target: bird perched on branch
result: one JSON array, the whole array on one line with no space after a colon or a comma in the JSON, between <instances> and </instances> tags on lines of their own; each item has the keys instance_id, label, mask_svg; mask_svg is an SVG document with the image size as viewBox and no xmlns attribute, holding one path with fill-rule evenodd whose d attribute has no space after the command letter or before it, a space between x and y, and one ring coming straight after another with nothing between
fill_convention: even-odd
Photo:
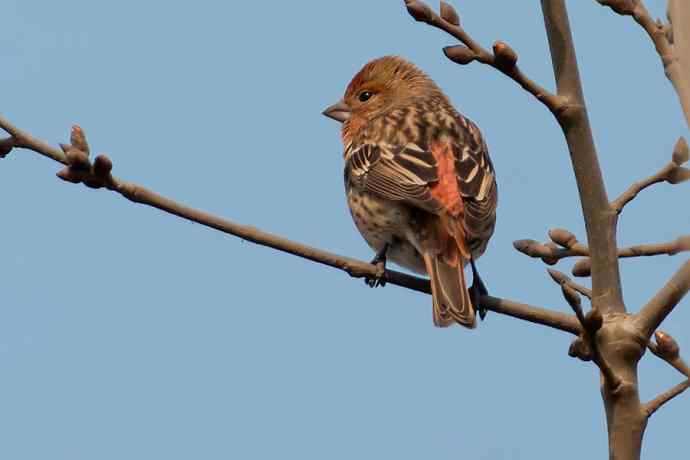
<instances>
[{"instance_id":1,"label":"bird perched on branch","mask_svg":"<svg viewBox=\"0 0 690 460\"><path fill-rule=\"evenodd\" d=\"M477 298L487 292L476 271L474 260L483 253L494 230L497 193L494 170L485 143L477 126L455 110L445 95L428 76L412 64L400 57L389 56L370 61L351 80L341 101L323 111L325 115L342 123L347 201L356 226L377 255L371 263L385 263L387 259L416 272L429 274L432 289L434 325L445 327L456 322L470 328L474 327ZM468 293L463 267L470 261L473 272L473 285ZM385 274L383 279L366 280L371 286L385 284Z\"/></svg>"}]
</instances>

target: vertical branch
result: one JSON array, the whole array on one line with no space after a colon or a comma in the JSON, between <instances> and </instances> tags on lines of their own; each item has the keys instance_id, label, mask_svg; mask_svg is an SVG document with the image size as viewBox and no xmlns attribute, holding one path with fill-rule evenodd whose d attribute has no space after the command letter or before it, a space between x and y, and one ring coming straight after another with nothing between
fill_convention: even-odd
<instances>
[{"instance_id":1,"label":"vertical branch","mask_svg":"<svg viewBox=\"0 0 690 460\"><path fill-rule=\"evenodd\" d=\"M616 217L610 206L597 156L583 95L571 32L564 0L541 0L542 8L552 59L558 94L568 101L563 109L556 114L566 138L577 182L592 258L593 307L604 313L625 311L622 296L615 235Z\"/></svg>"}]
</instances>

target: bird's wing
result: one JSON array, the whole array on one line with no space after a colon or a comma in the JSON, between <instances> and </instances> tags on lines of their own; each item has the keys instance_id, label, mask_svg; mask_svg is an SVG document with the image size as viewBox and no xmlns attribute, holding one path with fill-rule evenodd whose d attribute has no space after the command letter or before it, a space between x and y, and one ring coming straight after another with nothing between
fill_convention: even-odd
<instances>
[{"instance_id":1,"label":"bird's wing","mask_svg":"<svg viewBox=\"0 0 690 460\"><path fill-rule=\"evenodd\" d=\"M493 232L495 221L495 213L497 205L497 188L494 169L488 153L488 149L476 125L460 115L457 120L462 138L452 144L452 148L455 159L455 168L459 189L463 204L463 226L468 246L472 253L482 252Z\"/></svg>"},{"instance_id":2,"label":"bird's wing","mask_svg":"<svg viewBox=\"0 0 690 460\"><path fill-rule=\"evenodd\" d=\"M438 182L437 165L436 160L432 153L414 144L407 144L403 146L397 146L379 143L366 143L350 147L346 153L345 177L346 183L392 201L403 201L431 212L437 212L443 206L431 195L430 184Z\"/></svg>"},{"instance_id":3,"label":"bird's wing","mask_svg":"<svg viewBox=\"0 0 690 460\"><path fill-rule=\"evenodd\" d=\"M458 116L453 130L439 134L438 139L422 146L410 143L400 146L383 143L366 143L350 145L346 152L345 179L349 184L389 200L402 201L435 214L450 218L461 227L450 233L466 245L462 252L466 255L482 252L494 229L497 198L494 169L488 155L488 150L477 127L468 119Z\"/></svg>"}]
</instances>

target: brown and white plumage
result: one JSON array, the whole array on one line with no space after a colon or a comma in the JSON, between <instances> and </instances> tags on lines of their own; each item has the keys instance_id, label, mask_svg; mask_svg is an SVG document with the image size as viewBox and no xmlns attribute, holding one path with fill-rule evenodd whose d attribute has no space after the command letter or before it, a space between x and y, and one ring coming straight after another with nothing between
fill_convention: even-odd
<instances>
[{"instance_id":1,"label":"brown and white plumage","mask_svg":"<svg viewBox=\"0 0 690 460\"><path fill-rule=\"evenodd\" d=\"M388 259L415 272L428 273L431 279L435 325L446 326L456 322L472 328L475 324L475 308L468 294L463 267L471 258L476 259L484 252L494 229L497 192L494 170L478 127L457 112L434 82L412 64L398 57L385 57L370 62L353 78L342 101L328 109L326 114L343 122L345 177L348 204L357 227L369 245L377 252L388 246Z\"/></svg>"}]
</instances>

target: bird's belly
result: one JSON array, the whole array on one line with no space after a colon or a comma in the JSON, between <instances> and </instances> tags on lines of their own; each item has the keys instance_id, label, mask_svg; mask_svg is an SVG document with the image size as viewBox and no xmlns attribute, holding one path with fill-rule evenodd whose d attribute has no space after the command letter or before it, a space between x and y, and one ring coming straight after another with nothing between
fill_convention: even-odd
<instances>
[{"instance_id":1,"label":"bird's belly","mask_svg":"<svg viewBox=\"0 0 690 460\"><path fill-rule=\"evenodd\" d=\"M380 251L385 245L389 245L387 256L389 260L401 266L419 273L426 273L424 263L419 251L415 244L415 231L411 224L412 218L410 209L401 203L382 199L376 196L353 187L348 190L347 197L348 205L355 224L369 246L376 252Z\"/></svg>"}]
</instances>

